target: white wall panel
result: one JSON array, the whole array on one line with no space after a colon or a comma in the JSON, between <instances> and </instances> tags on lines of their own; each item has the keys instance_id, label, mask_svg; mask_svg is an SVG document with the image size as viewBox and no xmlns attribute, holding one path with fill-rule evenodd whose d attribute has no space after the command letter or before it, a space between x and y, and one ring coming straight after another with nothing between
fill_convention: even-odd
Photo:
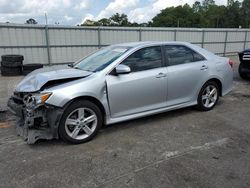
<instances>
[{"instance_id":1,"label":"white wall panel","mask_svg":"<svg viewBox=\"0 0 250 188\"><path fill-rule=\"evenodd\" d=\"M209 31L211 32L205 32L204 37L204 42L224 42L225 40L226 33L224 32L213 32Z\"/></svg>"},{"instance_id":2,"label":"white wall panel","mask_svg":"<svg viewBox=\"0 0 250 188\"><path fill-rule=\"evenodd\" d=\"M0 28L0 34L1 34L0 38L1 42L0 44L4 46L22 46L41 45L45 45L45 33L43 30L39 29L35 29L19 28Z\"/></svg>"},{"instance_id":3,"label":"white wall panel","mask_svg":"<svg viewBox=\"0 0 250 188\"><path fill-rule=\"evenodd\" d=\"M46 44L45 26L31 25L0 24L0 55L7 54L20 54L24 55L24 64L31 63L39 63L48 64L48 56ZM73 62L98 49L98 27L76 27L48 26L49 42L51 46L50 50L51 54L51 63L62 63ZM204 48L215 53L224 53L224 44L226 33L225 31L228 31L227 41L231 41L227 45L226 52L235 52L243 50L245 35L245 31L247 31L247 41L250 41L250 30L236 29L205 29L204 38ZM194 29L170 28L141 28L141 37L142 41L173 41L175 36L174 32L177 30L176 36L176 40L181 41L186 41L195 43L201 47L202 38L202 34L201 30ZM100 27L100 39L101 45L106 45L118 43L139 41L139 28L117 27L108 28L106 27ZM250 42L246 42L246 48L250 48ZM21 47L26 46L25 49Z\"/></svg>"},{"instance_id":4,"label":"white wall panel","mask_svg":"<svg viewBox=\"0 0 250 188\"><path fill-rule=\"evenodd\" d=\"M250 48L250 42L247 42L246 45L246 49L249 48Z\"/></svg>"},{"instance_id":5,"label":"white wall panel","mask_svg":"<svg viewBox=\"0 0 250 188\"><path fill-rule=\"evenodd\" d=\"M245 32L228 32L227 41L244 41L245 39Z\"/></svg>"},{"instance_id":6,"label":"white wall panel","mask_svg":"<svg viewBox=\"0 0 250 188\"><path fill-rule=\"evenodd\" d=\"M224 44L204 44L204 48L214 53L223 53L224 51Z\"/></svg>"},{"instance_id":7,"label":"white wall panel","mask_svg":"<svg viewBox=\"0 0 250 188\"><path fill-rule=\"evenodd\" d=\"M244 47L244 43L227 43L226 48L226 52L238 52L242 51Z\"/></svg>"},{"instance_id":8,"label":"white wall panel","mask_svg":"<svg viewBox=\"0 0 250 188\"><path fill-rule=\"evenodd\" d=\"M161 40L168 41L173 41L174 39L174 32L170 31L159 31L155 30L151 31L146 31L142 30L142 41L163 41Z\"/></svg>"},{"instance_id":9,"label":"white wall panel","mask_svg":"<svg viewBox=\"0 0 250 188\"><path fill-rule=\"evenodd\" d=\"M23 64L33 63L37 63L48 64L47 53L46 49L42 48L1 48L0 51L0 56L6 54L21 54L25 57L24 58Z\"/></svg>"},{"instance_id":10,"label":"white wall panel","mask_svg":"<svg viewBox=\"0 0 250 188\"><path fill-rule=\"evenodd\" d=\"M53 63L65 63L74 62L78 60L83 58L84 57L97 50L99 49L96 47L62 47L58 48L58 47L56 48L51 48L51 58Z\"/></svg>"},{"instance_id":11,"label":"white wall panel","mask_svg":"<svg viewBox=\"0 0 250 188\"><path fill-rule=\"evenodd\" d=\"M202 40L202 32L192 31L182 31L180 32L181 31L177 32L176 36L176 40L179 41L194 42L201 42Z\"/></svg>"},{"instance_id":12,"label":"white wall panel","mask_svg":"<svg viewBox=\"0 0 250 188\"><path fill-rule=\"evenodd\" d=\"M132 42L139 41L139 31L135 31L125 30L124 31L120 30L101 30L101 44L105 45L119 43L128 42Z\"/></svg>"},{"instance_id":13,"label":"white wall panel","mask_svg":"<svg viewBox=\"0 0 250 188\"><path fill-rule=\"evenodd\" d=\"M247 33L247 41L250 41L250 31L248 32Z\"/></svg>"}]
</instances>

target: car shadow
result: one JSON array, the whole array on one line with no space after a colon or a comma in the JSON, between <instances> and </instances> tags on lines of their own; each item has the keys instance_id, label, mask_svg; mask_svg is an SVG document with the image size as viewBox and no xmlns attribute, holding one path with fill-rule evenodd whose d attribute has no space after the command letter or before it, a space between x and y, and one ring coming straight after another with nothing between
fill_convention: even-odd
<instances>
[{"instance_id":1,"label":"car shadow","mask_svg":"<svg viewBox=\"0 0 250 188\"><path fill-rule=\"evenodd\" d=\"M93 140L98 139L98 135L103 134L110 134L117 131L123 131L121 130L131 129L135 127L145 126L145 124L154 124L158 122L160 122L164 120L168 120L170 118L177 118L185 114L185 115L190 114L198 114L205 113L207 112L197 110L194 105L190 107L187 107L179 109L169 111L143 117L125 121L123 122L108 125L104 125L99 131L99 132ZM39 140L33 145L29 145L32 147L41 147L49 145L56 145L61 146L59 145L66 146L70 146L71 144L70 143L66 143L64 142L59 139L54 139L52 140ZM221 106L224 102L224 101L220 99L217 104L216 106Z\"/></svg>"},{"instance_id":2,"label":"car shadow","mask_svg":"<svg viewBox=\"0 0 250 188\"><path fill-rule=\"evenodd\" d=\"M166 112L158 113L159 114L150 115L143 117L125 121L120 123L117 123L109 125L104 125L101 131L115 131L123 129L127 129L136 126L142 126L147 123L155 123L164 119L173 118L179 118L177 117L184 115L182 114L198 113L202 113L194 108L196 107L185 107L187 108L178 109Z\"/></svg>"},{"instance_id":3,"label":"car shadow","mask_svg":"<svg viewBox=\"0 0 250 188\"><path fill-rule=\"evenodd\" d=\"M117 123L109 125L104 125L99 131L99 132L94 139L98 139L98 135L101 134L110 134L117 131L121 131L127 129L134 128L135 126L139 127L150 123L155 123L164 119L173 118L179 118L177 117L184 115L182 114L198 113L202 113L194 108L196 107L187 107L185 108L170 111L148 116L125 121L120 123ZM39 140L34 144L32 145L28 145L32 148L37 147L45 147L49 145L65 146L69 146L73 144L63 142L63 141L59 139L45 140L41 140L43 139Z\"/></svg>"}]
</instances>

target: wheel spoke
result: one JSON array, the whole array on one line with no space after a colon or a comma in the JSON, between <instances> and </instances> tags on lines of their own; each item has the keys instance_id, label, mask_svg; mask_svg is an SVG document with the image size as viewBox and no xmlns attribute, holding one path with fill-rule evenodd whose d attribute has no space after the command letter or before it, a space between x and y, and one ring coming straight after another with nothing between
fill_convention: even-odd
<instances>
[{"instance_id":1,"label":"wheel spoke","mask_svg":"<svg viewBox=\"0 0 250 188\"><path fill-rule=\"evenodd\" d=\"M72 119L68 118L66 121L66 124L69 125L77 125L77 120L76 119Z\"/></svg>"},{"instance_id":2,"label":"wheel spoke","mask_svg":"<svg viewBox=\"0 0 250 188\"><path fill-rule=\"evenodd\" d=\"M210 100L212 100L210 101L214 103L216 100L213 96Z\"/></svg>"},{"instance_id":3,"label":"wheel spoke","mask_svg":"<svg viewBox=\"0 0 250 188\"><path fill-rule=\"evenodd\" d=\"M206 107L208 107L209 103L209 99L207 97L205 104Z\"/></svg>"},{"instance_id":4,"label":"wheel spoke","mask_svg":"<svg viewBox=\"0 0 250 188\"><path fill-rule=\"evenodd\" d=\"M71 135L72 138L76 138L78 136L80 129L80 128L76 126L72 132Z\"/></svg>"},{"instance_id":5,"label":"wheel spoke","mask_svg":"<svg viewBox=\"0 0 250 188\"><path fill-rule=\"evenodd\" d=\"M208 98L207 95L202 95L202 100L204 100Z\"/></svg>"},{"instance_id":6,"label":"wheel spoke","mask_svg":"<svg viewBox=\"0 0 250 188\"><path fill-rule=\"evenodd\" d=\"M84 108L79 108L78 111L78 118L81 119L79 118L84 118Z\"/></svg>"},{"instance_id":7,"label":"wheel spoke","mask_svg":"<svg viewBox=\"0 0 250 188\"><path fill-rule=\"evenodd\" d=\"M85 124L86 123L89 123L95 121L96 120L96 116L94 115L92 115L84 119Z\"/></svg>"},{"instance_id":8,"label":"wheel spoke","mask_svg":"<svg viewBox=\"0 0 250 188\"><path fill-rule=\"evenodd\" d=\"M212 95L216 93L216 88L212 89L212 91L210 93L210 95Z\"/></svg>"},{"instance_id":9,"label":"wheel spoke","mask_svg":"<svg viewBox=\"0 0 250 188\"><path fill-rule=\"evenodd\" d=\"M84 130L87 135L91 135L92 134L92 130L86 125L82 128Z\"/></svg>"}]
</instances>

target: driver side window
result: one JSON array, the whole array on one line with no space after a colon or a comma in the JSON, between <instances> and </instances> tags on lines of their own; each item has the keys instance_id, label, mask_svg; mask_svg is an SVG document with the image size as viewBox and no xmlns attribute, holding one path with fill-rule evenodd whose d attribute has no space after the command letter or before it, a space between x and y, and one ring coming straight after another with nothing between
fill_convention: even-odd
<instances>
[{"instance_id":1,"label":"driver side window","mask_svg":"<svg viewBox=\"0 0 250 188\"><path fill-rule=\"evenodd\" d=\"M135 52L122 62L122 64L129 66L131 70L131 72L135 72L147 70L161 67L162 65L162 58L161 47L159 46L156 46L152 47L147 47L139 50Z\"/></svg>"}]
</instances>

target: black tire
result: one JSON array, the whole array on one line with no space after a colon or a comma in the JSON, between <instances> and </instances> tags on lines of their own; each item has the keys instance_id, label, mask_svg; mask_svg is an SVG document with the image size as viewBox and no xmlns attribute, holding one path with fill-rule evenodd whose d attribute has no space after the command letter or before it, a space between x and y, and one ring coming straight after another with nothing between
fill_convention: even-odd
<instances>
[{"instance_id":1,"label":"black tire","mask_svg":"<svg viewBox=\"0 0 250 188\"><path fill-rule=\"evenodd\" d=\"M243 70L243 66L241 62L238 69L239 74L242 79L248 79L249 78L247 74L243 73L242 68Z\"/></svg>"},{"instance_id":2,"label":"black tire","mask_svg":"<svg viewBox=\"0 0 250 188\"><path fill-rule=\"evenodd\" d=\"M18 76L22 74L22 67L11 67L13 68L7 67L3 67L2 65L1 70L2 77L3 76Z\"/></svg>"},{"instance_id":3,"label":"black tire","mask_svg":"<svg viewBox=\"0 0 250 188\"><path fill-rule=\"evenodd\" d=\"M199 93L197 101L198 105L197 103L197 109L201 111L208 111L214 108L214 107L217 103L219 99L220 93L220 89L217 83L213 81L209 81L205 83L202 87ZM206 107L204 104L202 99L202 95L203 95L205 91L208 86L214 86L216 89L217 94L217 98L214 103L211 107Z\"/></svg>"},{"instance_id":4,"label":"black tire","mask_svg":"<svg viewBox=\"0 0 250 188\"><path fill-rule=\"evenodd\" d=\"M42 68L43 68L43 64L27 64L23 65L23 75L26 75L37 69Z\"/></svg>"},{"instance_id":5,"label":"black tire","mask_svg":"<svg viewBox=\"0 0 250 188\"><path fill-rule=\"evenodd\" d=\"M22 62L24 59L25 58L21 55L3 55L1 56L2 60L2 61L9 62Z\"/></svg>"},{"instance_id":6,"label":"black tire","mask_svg":"<svg viewBox=\"0 0 250 188\"><path fill-rule=\"evenodd\" d=\"M84 143L89 141L95 136L102 125L102 114L98 106L91 102L86 100L77 100L68 106L64 112L60 121L59 127L58 129L59 137L64 141L73 144L77 144ZM86 138L80 140L76 139L73 138L68 135L65 124L67 119L70 114L80 108L87 108L92 110L95 114L97 118L97 124L95 130Z\"/></svg>"},{"instance_id":7,"label":"black tire","mask_svg":"<svg viewBox=\"0 0 250 188\"><path fill-rule=\"evenodd\" d=\"M6 67L18 67L22 66L22 62L12 62L2 61L1 64L1 66Z\"/></svg>"},{"instance_id":8,"label":"black tire","mask_svg":"<svg viewBox=\"0 0 250 188\"><path fill-rule=\"evenodd\" d=\"M22 73L22 75L27 75L33 71L27 70L23 70Z\"/></svg>"},{"instance_id":9,"label":"black tire","mask_svg":"<svg viewBox=\"0 0 250 188\"><path fill-rule=\"evenodd\" d=\"M23 65L23 70L27 70L28 72L28 70L32 71L40 68L43 68L43 64L27 64Z\"/></svg>"}]
</instances>

